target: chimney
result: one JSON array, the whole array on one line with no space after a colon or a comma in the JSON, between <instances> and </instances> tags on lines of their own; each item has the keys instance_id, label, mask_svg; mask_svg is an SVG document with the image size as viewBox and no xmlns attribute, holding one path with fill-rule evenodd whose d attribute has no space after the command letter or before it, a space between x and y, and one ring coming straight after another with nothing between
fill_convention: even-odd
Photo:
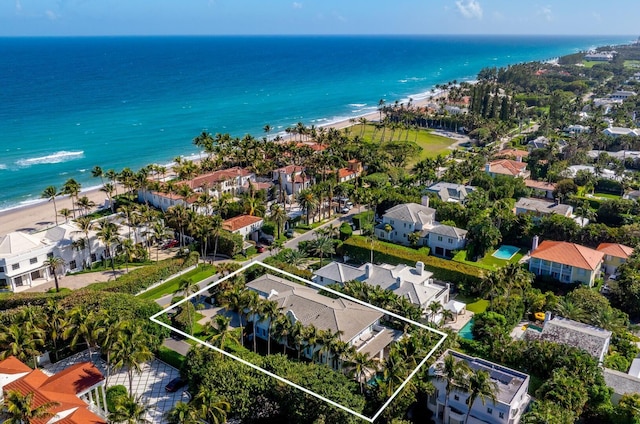
<instances>
[{"instance_id":1,"label":"chimney","mask_svg":"<svg viewBox=\"0 0 640 424\"><path fill-rule=\"evenodd\" d=\"M491 167L490 163L486 163L488 164L485 164L485 171L486 173L490 173L490 169Z\"/></svg>"},{"instance_id":2,"label":"chimney","mask_svg":"<svg viewBox=\"0 0 640 424\"><path fill-rule=\"evenodd\" d=\"M427 195L423 195L421 199L421 204L426 207L429 207L429 196Z\"/></svg>"},{"instance_id":3,"label":"chimney","mask_svg":"<svg viewBox=\"0 0 640 424\"><path fill-rule=\"evenodd\" d=\"M398 288L401 287L402 283L402 280L400 276L399 275L396 279L396 284Z\"/></svg>"},{"instance_id":4,"label":"chimney","mask_svg":"<svg viewBox=\"0 0 640 424\"><path fill-rule=\"evenodd\" d=\"M365 275L367 279L371 278L372 266L372 264L371 263L367 263L365 266Z\"/></svg>"},{"instance_id":5,"label":"chimney","mask_svg":"<svg viewBox=\"0 0 640 424\"><path fill-rule=\"evenodd\" d=\"M538 248L539 242L539 236L537 235L536 234L533 238L532 242L532 246L531 253L532 253Z\"/></svg>"},{"instance_id":6,"label":"chimney","mask_svg":"<svg viewBox=\"0 0 640 424\"><path fill-rule=\"evenodd\" d=\"M416 270L419 276L424 274L424 263L420 261L419 261L417 262L416 263Z\"/></svg>"},{"instance_id":7,"label":"chimney","mask_svg":"<svg viewBox=\"0 0 640 424\"><path fill-rule=\"evenodd\" d=\"M518 162L522 162L522 155L518 154L517 156L516 154L516 161Z\"/></svg>"},{"instance_id":8,"label":"chimney","mask_svg":"<svg viewBox=\"0 0 640 424\"><path fill-rule=\"evenodd\" d=\"M545 314L544 324L545 324L552 319L552 312L548 311L546 311Z\"/></svg>"}]
</instances>

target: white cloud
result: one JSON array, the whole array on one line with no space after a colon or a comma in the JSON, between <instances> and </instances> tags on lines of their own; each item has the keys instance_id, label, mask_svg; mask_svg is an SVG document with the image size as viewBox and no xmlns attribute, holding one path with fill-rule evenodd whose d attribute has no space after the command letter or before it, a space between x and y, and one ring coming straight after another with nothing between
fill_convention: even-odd
<instances>
[{"instance_id":1,"label":"white cloud","mask_svg":"<svg viewBox=\"0 0 640 424\"><path fill-rule=\"evenodd\" d=\"M296 9L301 9L303 7L302 3L297 2L293 2L292 5L293 8Z\"/></svg>"},{"instance_id":2,"label":"white cloud","mask_svg":"<svg viewBox=\"0 0 640 424\"><path fill-rule=\"evenodd\" d=\"M480 4L477 0L457 0L455 3L460 14L464 17L470 19L482 19L483 13L482 8Z\"/></svg>"},{"instance_id":3,"label":"white cloud","mask_svg":"<svg viewBox=\"0 0 640 424\"><path fill-rule=\"evenodd\" d=\"M554 18L552 11L550 6L545 6L543 7L542 7L538 10L537 15L542 17L542 18L548 22L551 22Z\"/></svg>"}]
</instances>

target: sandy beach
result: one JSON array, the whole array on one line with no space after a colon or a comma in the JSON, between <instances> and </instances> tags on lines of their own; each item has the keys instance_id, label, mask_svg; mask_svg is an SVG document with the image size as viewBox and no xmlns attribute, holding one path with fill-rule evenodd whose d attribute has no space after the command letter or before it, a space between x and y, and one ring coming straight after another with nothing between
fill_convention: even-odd
<instances>
[{"instance_id":1,"label":"sandy beach","mask_svg":"<svg viewBox=\"0 0 640 424\"><path fill-rule=\"evenodd\" d=\"M42 199L44 201L3 211L0 211L0 236L1 236L13 231L23 231L31 233L42 231L55 225L55 217L53 203ZM106 194L98 189L94 189L81 192L81 196L85 195L97 205L104 205L107 199ZM442 96L446 95L446 92L438 92L433 94L433 100L428 97L412 102L412 105L416 107L422 107ZM58 212L63 208L73 209L71 199L67 196L56 197L56 205ZM354 125L355 124L348 119L323 126L341 129ZM379 112L375 111L358 117L363 117L370 121L375 121L379 120ZM58 223L64 223L64 217L58 216ZM123 188L119 187L119 193Z\"/></svg>"}]
</instances>

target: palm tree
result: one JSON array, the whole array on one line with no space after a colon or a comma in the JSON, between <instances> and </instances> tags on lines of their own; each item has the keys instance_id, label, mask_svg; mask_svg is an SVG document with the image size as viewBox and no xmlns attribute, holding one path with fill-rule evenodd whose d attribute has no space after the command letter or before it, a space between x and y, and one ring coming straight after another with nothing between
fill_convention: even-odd
<instances>
[{"instance_id":1,"label":"palm tree","mask_svg":"<svg viewBox=\"0 0 640 424\"><path fill-rule=\"evenodd\" d=\"M276 223L277 227L277 238L280 238L282 229L284 224L288 218L285 209L279 203L274 203L270 209L271 215L271 219Z\"/></svg>"},{"instance_id":2,"label":"palm tree","mask_svg":"<svg viewBox=\"0 0 640 424\"><path fill-rule=\"evenodd\" d=\"M467 423L474 403L477 398L481 399L483 406L488 399L495 403L496 401L496 396L499 391L497 383L491 379L490 374L486 371L478 369L471 372L466 379L466 389L469 393L469 397L467 400L468 410L465 419L465 424Z\"/></svg>"},{"instance_id":3,"label":"palm tree","mask_svg":"<svg viewBox=\"0 0 640 424\"><path fill-rule=\"evenodd\" d=\"M0 333L0 359L5 359L10 356L14 356L24 362L33 361L34 367L38 366L36 357L41 354L39 348L43 346L45 342L43 330L35 326L25 323L21 325L14 323L7 326L2 326Z\"/></svg>"},{"instance_id":4,"label":"palm tree","mask_svg":"<svg viewBox=\"0 0 640 424\"><path fill-rule=\"evenodd\" d=\"M174 293L175 294L181 293L186 298L197 292L200 288L197 282L194 282L188 279L180 279L178 287ZM187 304L189 322L190 334L193 335L193 318L191 313L192 307ZM188 300L187 303L191 303Z\"/></svg>"},{"instance_id":5,"label":"palm tree","mask_svg":"<svg viewBox=\"0 0 640 424\"><path fill-rule=\"evenodd\" d=\"M221 296L219 300L221 305L227 310L232 311L238 315L239 319L240 333L240 337L241 345L244 346L243 327L243 312L245 308L246 302L246 296L243 294L246 292L239 287L236 287L232 289L224 292Z\"/></svg>"},{"instance_id":6,"label":"palm tree","mask_svg":"<svg viewBox=\"0 0 640 424\"><path fill-rule=\"evenodd\" d=\"M60 257L55 256L51 256L42 263L50 268L49 269L53 275L55 283L56 292L59 292L59 284L58 280L57 269L65 265L65 261Z\"/></svg>"},{"instance_id":7,"label":"palm tree","mask_svg":"<svg viewBox=\"0 0 640 424\"><path fill-rule=\"evenodd\" d=\"M111 250L111 246L119 240L117 226L113 223L106 220L102 220L98 225L96 236L103 244L107 255L111 260L111 264L114 276L115 276L115 256Z\"/></svg>"},{"instance_id":8,"label":"palm tree","mask_svg":"<svg viewBox=\"0 0 640 424\"><path fill-rule=\"evenodd\" d=\"M357 379L360 385L360 391L362 395L364 392L364 382L367 376L367 373L377 368L377 364L374 359L371 358L368 353L359 352L355 352L351 357L349 361L352 375Z\"/></svg>"},{"instance_id":9,"label":"palm tree","mask_svg":"<svg viewBox=\"0 0 640 424\"><path fill-rule=\"evenodd\" d=\"M448 407L448 403L451 391L455 389L461 390L465 385L465 377L470 371L468 364L464 361L457 361L453 355L449 354L444 358L443 362L439 362L436 366L436 378L442 380L446 380L445 391L445 401L444 410L446 411Z\"/></svg>"},{"instance_id":10,"label":"palm tree","mask_svg":"<svg viewBox=\"0 0 640 424\"><path fill-rule=\"evenodd\" d=\"M230 404L218 396L214 390L203 387L196 395L193 400L194 407L198 412L200 418L211 424L223 424L226 422L227 414L231 408Z\"/></svg>"},{"instance_id":11,"label":"palm tree","mask_svg":"<svg viewBox=\"0 0 640 424\"><path fill-rule=\"evenodd\" d=\"M87 215L90 211L95 205L95 203L86 196L84 196L77 199L76 204L80 209L80 214L83 215Z\"/></svg>"},{"instance_id":12,"label":"palm tree","mask_svg":"<svg viewBox=\"0 0 640 424\"><path fill-rule=\"evenodd\" d=\"M331 255L335 252L334 245L332 239L327 237L323 236L319 237L311 242L311 248L314 254L319 256L320 260L320 267L322 267L322 263L324 255Z\"/></svg>"},{"instance_id":13,"label":"palm tree","mask_svg":"<svg viewBox=\"0 0 640 424\"><path fill-rule=\"evenodd\" d=\"M145 417L150 410L150 406L142 401L141 395L137 396L129 392L129 394L119 397L115 403L113 412L109 414L109 421L114 423L137 424L142 424L151 423L151 421Z\"/></svg>"},{"instance_id":14,"label":"palm tree","mask_svg":"<svg viewBox=\"0 0 640 424\"><path fill-rule=\"evenodd\" d=\"M31 392L24 394L17 390L9 390L4 396L2 403L2 413L8 417L4 422L10 424L30 424L38 422L42 422L46 419L53 417L55 415L50 410L58 406L59 402L46 402L35 408L34 401L35 393Z\"/></svg>"},{"instance_id":15,"label":"palm tree","mask_svg":"<svg viewBox=\"0 0 640 424\"><path fill-rule=\"evenodd\" d=\"M203 422L198 416L198 411L190 404L182 401L178 401L171 410L167 411L164 416L168 424L199 424Z\"/></svg>"},{"instance_id":16,"label":"palm tree","mask_svg":"<svg viewBox=\"0 0 640 424\"><path fill-rule=\"evenodd\" d=\"M78 228L79 228L79 232L84 233L86 242L84 247L87 247L89 251L89 259L84 264L91 266L92 260L91 258L92 254L91 247L91 243L89 237L89 231L91 231L93 227L93 224L90 218L83 216L85 217L80 217L75 221Z\"/></svg>"},{"instance_id":17,"label":"palm tree","mask_svg":"<svg viewBox=\"0 0 640 424\"><path fill-rule=\"evenodd\" d=\"M130 238L125 238L127 239L122 240L119 246L122 252L123 258L124 256L126 273L128 273L128 264L131 260L134 252L136 251L136 247L133 242Z\"/></svg>"},{"instance_id":18,"label":"palm tree","mask_svg":"<svg viewBox=\"0 0 640 424\"><path fill-rule=\"evenodd\" d=\"M231 318L219 314L214 317L213 321L215 324L208 322L205 328L205 333L209 336L207 341L215 343L219 349L224 350L225 342L228 337L234 337L233 330L234 329L230 326ZM222 354L219 355L222 357Z\"/></svg>"},{"instance_id":19,"label":"palm tree","mask_svg":"<svg viewBox=\"0 0 640 424\"><path fill-rule=\"evenodd\" d=\"M67 339L71 338L70 345L72 349L81 341L86 344L89 354L90 359L93 360L92 349L96 347L104 330L101 317L93 311L88 310L86 306L78 305L69 312L69 317L68 326L63 333L63 337Z\"/></svg>"},{"instance_id":20,"label":"palm tree","mask_svg":"<svg viewBox=\"0 0 640 424\"><path fill-rule=\"evenodd\" d=\"M65 218L65 223L67 223L69 219L72 215L72 211L70 209L66 208L62 208L59 212L59 215Z\"/></svg>"},{"instance_id":21,"label":"palm tree","mask_svg":"<svg viewBox=\"0 0 640 424\"><path fill-rule=\"evenodd\" d=\"M283 348L283 354L286 354L286 350L289 338L292 334L293 326L288 316L283 314L279 314L275 319L273 323L273 329L275 338L282 344Z\"/></svg>"},{"instance_id":22,"label":"palm tree","mask_svg":"<svg viewBox=\"0 0 640 424\"><path fill-rule=\"evenodd\" d=\"M211 228L210 226L211 233L214 237L214 243L213 262L215 262L218 248L219 237L221 232L223 228L223 221L222 217L218 214L212 216L211 223Z\"/></svg>"},{"instance_id":23,"label":"palm tree","mask_svg":"<svg viewBox=\"0 0 640 424\"><path fill-rule=\"evenodd\" d=\"M271 333L274 321L280 314L281 309L275 301L265 300L262 304L260 310L260 314L262 319L268 321L268 325L267 344L268 350L267 354L270 355L271 339Z\"/></svg>"},{"instance_id":24,"label":"palm tree","mask_svg":"<svg viewBox=\"0 0 640 424\"><path fill-rule=\"evenodd\" d=\"M70 197L72 205L75 205L76 203L77 197L80 192L81 185L73 178L69 178L64 184L62 190L62 194L71 196ZM72 210L75 219L75 206Z\"/></svg>"},{"instance_id":25,"label":"palm tree","mask_svg":"<svg viewBox=\"0 0 640 424\"><path fill-rule=\"evenodd\" d=\"M120 336L114 344L113 357L113 367L117 370L126 367L129 379L129 393L133 393L133 375L134 371L140 374L142 370L141 368L142 364L154 358L153 352L149 349L150 337L141 326L129 321L123 327Z\"/></svg>"},{"instance_id":26,"label":"palm tree","mask_svg":"<svg viewBox=\"0 0 640 424\"><path fill-rule=\"evenodd\" d=\"M189 216L187 208L183 204L180 204L169 207L165 215L167 220L170 225L177 227L180 235L180 247L184 246L183 245L184 239L184 230L188 223Z\"/></svg>"},{"instance_id":27,"label":"palm tree","mask_svg":"<svg viewBox=\"0 0 640 424\"><path fill-rule=\"evenodd\" d=\"M42 319L43 326L43 330L49 340L47 340L47 346L51 342L55 358L53 359L57 361L58 349L57 345L59 341L63 339L64 330L67 326L67 320L66 316L67 312L58 302L52 299L49 299L44 309L47 319Z\"/></svg>"},{"instance_id":28,"label":"palm tree","mask_svg":"<svg viewBox=\"0 0 640 424\"><path fill-rule=\"evenodd\" d=\"M314 212L318 205L318 200L314 192L309 189L305 189L298 192L297 200L301 208L305 210L306 212L307 225L311 225L311 220L310 222L312 212Z\"/></svg>"},{"instance_id":29,"label":"palm tree","mask_svg":"<svg viewBox=\"0 0 640 424\"><path fill-rule=\"evenodd\" d=\"M56 203L55 198L60 195L55 186L51 185L51 186L46 187L42 193L41 194L41 198L45 198L53 202L54 210L55 222L57 226L58 224L58 215Z\"/></svg>"}]
</instances>

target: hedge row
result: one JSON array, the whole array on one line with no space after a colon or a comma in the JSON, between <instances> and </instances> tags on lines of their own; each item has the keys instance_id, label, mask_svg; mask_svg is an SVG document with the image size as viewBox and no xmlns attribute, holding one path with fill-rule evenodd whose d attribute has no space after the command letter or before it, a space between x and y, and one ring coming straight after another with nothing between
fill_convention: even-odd
<instances>
[{"instance_id":1,"label":"hedge row","mask_svg":"<svg viewBox=\"0 0 640 424\"><path fill-rule=\"evenodd\" d=\"M196 252L191 252L187 258L171 259L160 262L157 264L133 270L117 278L113 281L96 283L86 286L92 290L99 290L111 292L126 293L134 295L154 284L169 277L190 266L197 264L200 255Z\"/></svg>"},{"instance_id":2,"label":"hedge row","mask_svg":"<svg viewBox=\"0 0 640 424\"><path fill-rule=\"evenodd\" d=\"M476 285L483 276L483 271L479 268L443 259L429 255L428 248L415 249L375 240L373 244L374 262L387 263L394 265L403 264L414 266L417 261L421 261L425 264L425 268L433 273L435 278L441 280L468 287ZM358 262L366 263L370 261L371 253L371 243L363 236L353 236L344 242L342 246L344 254Z\"/></svg>"},{"instance_id":3,"label":"hedge row","mask_svg":"<svg viewBox=\"0 0 640 424\"><path fill-rule=\"evenodd\" d=\"M44 306L50 298L51 299L57 301L69 295L70 291L66 291L58 293L54 292L50 293L34 292L12 293L4 293L0 295L0 310L6 310L16 308L21 306L30 305Z\"/></svg>"}]
</instances>

